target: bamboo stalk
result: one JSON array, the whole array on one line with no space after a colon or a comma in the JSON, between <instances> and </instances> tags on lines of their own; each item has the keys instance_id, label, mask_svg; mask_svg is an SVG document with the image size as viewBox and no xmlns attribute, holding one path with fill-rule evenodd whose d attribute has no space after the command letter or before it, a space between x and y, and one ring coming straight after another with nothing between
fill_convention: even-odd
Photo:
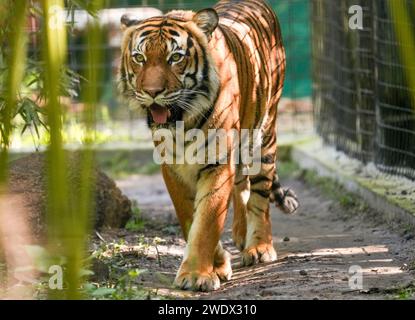
<instances>
[{"instance_id":1,"label":"bamboo stalk","mask_svg":"<svg viewBox=\"0 0 415 320\"><path fill-rule=\"evenodd\" d=\"M48 90L48 124L50 128L50 145L48 151L48 184L49 201L48 214L49 246L52 252L56 257L63 256L66 262L65 282L67 286L63 296L50 291L50 298L63 297L69 299L77 299L82 298L80 288L82 283L81 272L83 268L87 242L87 236L90 229L91 216L94 209L93 201L95 180L94 171L94 156L93 152L96 106L98 102L98 86L100 75L99 68L101 57L100 47L101 39L101 31L98 23L89 23L86 55L87 79L84 98L85 102L82 120L84 124L84 147L80 153L76 167L67 165L62 138L62 121L64 112L59 100L59 74L66 61L66 31L63 20L59 19L54 11L57 7L63 7L63 0L43 0L43 13L46 23L44 27L44 57L46 64L46 86ZM79 175L79 185L68 186L67 181L67 169L76 170ZM94 1L95 10L101 9L101 1Z\"/></svg>"},{"instance_id":2,"label":"bamboo stalk","mask_svg":"<svg viewBox=\"0 0 415 320\"><path fill-rule=\"evenodd\" d=\"M72 254L69 249L72 240L68 231L67 225L70 220L70 213L68 203L68 188L66 178L66 172L67 168L62 138L62 125L63 109L59 99L59 89L60 73L66 60L67 47L66 46L66 35L65 22L62 18L63 6L64 4L62 0L43 0L42 5L44 24L42 29L43 35L43 58L45 62L45 69L44 73L45 81L45 90L47 94L46 109L47 107L47 122L50 132L50 141L47 152L48 198L47 218L48 232L48 246L53 257L64 256L67 260L67 271L64 275L64 282L68 284L67 294L67 298L77 298L78 296L76 289L78 282L77 277L74 272L77 256ZM61 296L55 291L49 290L49 298L57 298Z\"/></svg>"},{"instance_id":3,"label":"bamboo stalk","mask_svg":"<svg viewBox=\"0 0 415 320\"><path fill-rule=\"evenodd\" d=\"M97 21L93 21L88 24L87 39L87 47L85 60L87 68L87 82L85 88L85 105L83 110L84 138L83 143L84 147L81 153L81 161L79 166L80 176L80 187L78 191L79 195L78 199L76 226L79 230L80 237L77 239L77 243L73 243L73 250L81 253L85 253L86 237L90 230L91 217L94 211L94 188L95 184L94 155L93 147L95 138L96 109L99 101L99 90L98 85L102 76L99 66L102 65L102 52L100 49L102 41L102 31ZM102 8L102 1L98 1L94 2L95 7L93 9L95 12Z\"/></svg>"}]
</instances>

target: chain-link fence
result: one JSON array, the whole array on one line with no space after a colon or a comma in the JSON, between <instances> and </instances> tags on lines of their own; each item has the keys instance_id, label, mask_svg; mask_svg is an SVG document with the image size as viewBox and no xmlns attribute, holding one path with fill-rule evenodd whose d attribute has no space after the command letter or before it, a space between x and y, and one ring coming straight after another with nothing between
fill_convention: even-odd
<instances>
[{"instance_id":1,"label":"chain-link fence","mask_svg":"<svg viewBox=\"0 0 415 320\"><path fill-rule=\"evenodd\" d=\"M391 16L390 0L341 0L337 1L325 0L312 0L313 46L313 61L314 107L318 133L329 143L334 145L340 150L365 162L374 161L379 168L388 172L400 174L415 179L415 119L414 88L410 88L407 75L415 71L402 63L401 54L407 44L398 41L395 30L404 22L398 20L395 25ZM360 5L363 10L363 30L353 30L349 24L349 8L354 5ZM404 2L408 13L415 13L415 2L411 0L392 0ZM411 14L409 25L401 25L405 29L415 31L415 15Z\"/></svg>"}]
</instances>

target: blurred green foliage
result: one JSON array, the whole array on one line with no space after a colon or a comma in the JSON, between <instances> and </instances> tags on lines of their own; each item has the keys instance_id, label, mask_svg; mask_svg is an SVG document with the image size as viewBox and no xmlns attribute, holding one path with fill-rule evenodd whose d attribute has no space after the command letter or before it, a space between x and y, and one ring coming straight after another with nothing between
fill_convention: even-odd
<instances>
[{"instance_id":1,"label":"blurred green foliage","mask_svg":"<svg viewBox=\"0 0 415 320\"><path fill-rule=\"evenodd\" d=\"M9 145L6 132L20 123L21 133L29 129L33 129L32 133L36 134L39 138L39 131L41 126L47 128L44 118L45 114L44 106L48 92L45 83L45 63L39 53L39 48L35 45L41 38L40 30L33 30L28 40L26 23L30 19L36 19L42 21L42 14L37 7L26 7L23 12L15 12L20 9L11 3L13 1L6 1L1 4L6 12L11 13L2 17L0 32L0 102L1 118L0 125L2 144ZM57 83L60 97L76 98L80 80L80 76L66 66L62 64ZM20 72L20 78L15 85L19 87L13 89L9 88L7 83L8 75L16 71ZM9 113L10 120L6 119L6 111L7 95L13 93L13 99L15 99L10 107ZM22 17L21 26L16 26L16 16ZM12 39L20 39L18 44ZM5 129L10 121L10 129ZM14 50L13 45L18 46Z\"/></svg>"}]
</instances>

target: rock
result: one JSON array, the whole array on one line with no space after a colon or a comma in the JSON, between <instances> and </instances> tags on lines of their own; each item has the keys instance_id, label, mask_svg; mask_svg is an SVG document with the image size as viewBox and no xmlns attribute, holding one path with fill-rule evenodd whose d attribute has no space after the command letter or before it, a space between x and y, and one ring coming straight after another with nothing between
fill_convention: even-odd
<instances>
[{"instance_id":1,"label":"rock","mask_svg":"<svg viewBox=\"0 0 415 320\"><path fill-rule=\"evenodd\" d=\"M309 274L304 270L302 270L298 273L300 273L300 275L305 276Z\"/></svg>"},{"instance_id":2,"label":"rock","mask_svg":"<svg viewBox=\"0 0 415 320\"><path fill-rule=\"evenodd\" d=\"M41 153L36 153L10 162L9 169L9 180L7 196L11 199L18 199L18 203L24 209L17 212L24 212L25 218L28 222L35 237L42 237L45 233L45 222L47 199L46 189L47 181L47 176L45 170L45 155ZM96 168L94 169L95 183L95 214L92 223L96 229L107 227L119 228L124 226L132 214L131 203L128 197L124 196L113 180L100 170ZM70 186L70 192L75 193L74 197L77 198L76 192L79 190L79 153L70 153L67 158L68 168L68 186Z\"/></svg>"},{"instance_id":3,"label":"rock","mask_svg":"<svg viewBox=\"0 0 415 320\"><path fill-rule=\"evenodd\" d=\"M286 242L290 241L290 238L286 236L286 237L283 238L283 241Z\"/></svg>"}]
</instances>

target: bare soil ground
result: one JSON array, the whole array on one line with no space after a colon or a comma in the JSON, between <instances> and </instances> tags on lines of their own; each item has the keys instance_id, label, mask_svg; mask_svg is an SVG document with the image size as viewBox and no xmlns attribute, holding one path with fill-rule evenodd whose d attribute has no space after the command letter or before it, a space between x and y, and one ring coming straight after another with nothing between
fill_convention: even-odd
<instances>
[{"instance_id":1,"label":"bare soil ground","mask_svg":"<svg viewBox=\"0 0 415 320\"><path fill-rule=\"evenodd\" d=\"M120 258L118 262L121 267L147 269L140 277L141 284L151 298L239 299L379 299L414 298L415 242L413 235L401 226L391 226L384 223L373 210L357 206L347 207L343 206L336 200L324 194L316 187L305 182L300 178L291 177L283 181L283 185L292 187L296 192L301 202L301 207L295 215L287 216L272 207L272 217L274 242L278 255L277 262L241 268L239 267L240 257L238 250L233 246L230 229L232 212L228 216L228 222L223 235L224 247L232 253L234 275L232 280L222 284L218 291L210 293L198 293L176 290L171 286L176 272L180 264L185 244L181 236L173 207L160 175L155 175L133 175L117 181L118 185L129 198L137 200L146 225L139 231L108 230L101 233L102 239L95 241L118 242L117 253ZM361 266L363 273L363 288L359 290L349 286L349 280L352 275L349 268L354 265Z\"/></svg>"}]
</instances>

